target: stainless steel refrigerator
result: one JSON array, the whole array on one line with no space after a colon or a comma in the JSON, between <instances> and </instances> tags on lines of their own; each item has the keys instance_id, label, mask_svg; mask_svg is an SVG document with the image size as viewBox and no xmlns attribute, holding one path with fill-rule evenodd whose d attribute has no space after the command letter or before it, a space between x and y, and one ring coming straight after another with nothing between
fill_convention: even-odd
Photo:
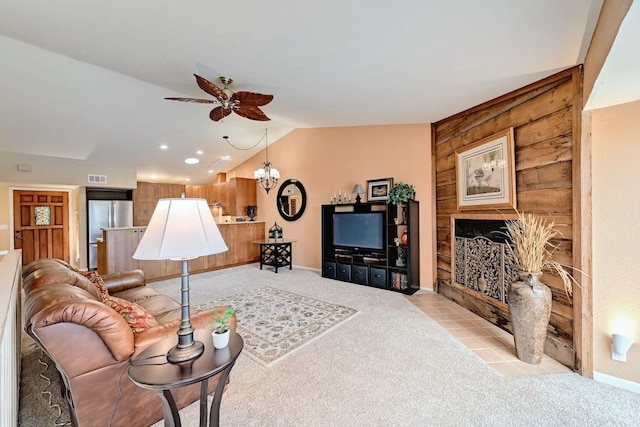
<instances>
[{"instance_id":1,"label":"stainless steel refrigerator","mask_svg":"<svg viewBox=\"0 0 640 427\"><path fill-rule=\"evenodd\" d=\"M102 228L133 227L133 202L128 200L88 200L88 267L90 271L98 267L97 246L97 240L103 237Z\"/></svg>"}]
</instances>

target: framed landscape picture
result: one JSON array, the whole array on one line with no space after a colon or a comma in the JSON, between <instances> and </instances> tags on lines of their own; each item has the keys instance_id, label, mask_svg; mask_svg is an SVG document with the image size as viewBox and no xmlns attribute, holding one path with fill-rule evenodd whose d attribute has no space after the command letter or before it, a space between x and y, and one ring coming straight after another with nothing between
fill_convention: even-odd
<instances>
[{"instance_id":1,"label":"framed landscape picture","mask_svg":"<svg viewBox=\"0 0 640 427\"><path fill-rule=\"evenodd\" d=\"M513 128L509 128L464 147L456 152L457 204L458 210L471 210L505 208L516 208L515 173L515 162Z\"/></svg>"},{"instance_id":2,"label":"framed landscape picture","mask_svg":"<svg viewBox=\"0 0 640 427\"><path fill-rule=\"evenodd\" d=\"M393 178L381 178L383 179L367 180L367 201L387 201L390 190L393 185Z\"/></svg>"}]
</instances>

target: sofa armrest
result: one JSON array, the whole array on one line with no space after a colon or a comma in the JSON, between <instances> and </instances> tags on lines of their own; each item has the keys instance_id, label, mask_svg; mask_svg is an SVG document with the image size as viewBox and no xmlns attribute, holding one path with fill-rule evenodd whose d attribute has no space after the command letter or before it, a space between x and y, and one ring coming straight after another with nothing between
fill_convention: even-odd
<instances>
[{"instance_id":1,"label":"sofa armrest","mask_svg":"<svg viewBox=\"0 0 640 427\"><path fill-rule=\"evenodd\" d=\"M141 332L134 334L134 353L132 358L136 358L138 354L151 345L163 339L173 337L177 341L177 332L180 326L181 321L177 320L161 325L157 326ZM205 329L211 322L211 310L193 313L190 318L193 329ZM237 321L235 313L230 320L231 331L236 331ZM229 307L223 306L213 308L221 314Z\"/></svg>"},{"instance_id":2,"label":"sofa armrest","mask_svg":"<svg viewBox=\"0 0 640 427\"><path fill-rule=\"evenodd\" d=\"M56 302L55 300L32 316L28 325L35 334L41 337L43 344L48 348L54 342L63 348L72 349L77 357L76 351L90 351L97 352L99 348L107 350L115 361L121 361L130 357L134 349L134 336L129 325L125 319L115 311L101 302L79 296L75 299ZM86 346L90 339L100 344L93 346ZM60 331L47 338L48 331Z\"/></svg>"},{"instance_id":3,"label":"sofa armrest","mask_svg":"<svg viewBox=\"0 0 640 427\"><path fill-rule=\"evenodd\" d=\"M126 272L107 274L101 276L110 294L119 292L138 287L146 286L146 282L143 270L138 269Z\"/></svg>"}]
</instances>

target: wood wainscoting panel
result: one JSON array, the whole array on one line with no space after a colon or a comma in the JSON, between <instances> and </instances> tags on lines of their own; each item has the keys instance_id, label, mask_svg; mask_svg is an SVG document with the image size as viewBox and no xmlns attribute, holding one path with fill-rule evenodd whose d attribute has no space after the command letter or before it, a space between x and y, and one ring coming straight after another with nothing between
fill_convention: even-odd
<instances>
[{"instance_id":1,"label":"wood wainscoting panel","mask_svg":"<svg viewBox=\"0 0 640 427\"><path fill-rule=\"evenodd\" d=\"M436 286L440 293L504 329L510 330L510 318L507 306L490 298L482 298L455 282L452 277L452 233L451 217L462 214L457 208L456 193L457 187L455 165L456 151L483 138L514 127L517 209L521 212L533 212L555 220L562 235L555 241L560 247L553 258L582 270L582 256L574 251L581 249L581 225L583 218L581 201L584 197L580 177L581 170L579 157L583 150L581 146L582 67L576 66L440 121L432 125L432 140L435 166L437 278ZM585 357L583 353L590 339L584 339L590 332L575 322L584 322L578 318L583 297L578 290L572 299L564 293L560 279L546 274L544 278L552 289L553 305L546 346L546 354L581 373ZM501 211L477 210L465 211L463 215L514 214L514 210L502 209Z\"/></svg>"}]
</instances>

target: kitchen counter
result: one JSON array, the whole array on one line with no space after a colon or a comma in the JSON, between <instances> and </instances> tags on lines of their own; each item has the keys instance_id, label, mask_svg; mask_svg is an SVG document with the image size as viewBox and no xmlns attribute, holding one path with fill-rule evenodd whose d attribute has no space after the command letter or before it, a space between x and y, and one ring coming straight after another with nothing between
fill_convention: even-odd
<instances>
[{"instance_id":1,"label":"kitchen counter","mask_svg":"<svg viewBox=\"0 0 640 427\"><path fill-rule=\"evenodd\" d=\"M180 276L181 272L181 264L175 261L163 260L134 260L132 256L146 230L144 226L109 228L103 229L103 241L98 243L98 273L107 274L127 271L139 268L143 270L147 280L151 281ZM199 257L190 261L189 266L190 273L194 273L213 270L260 261L259 247L250 243L254 240L264 239L265 233L265 221L234 221L219 223L219 230L230 250L218 254Z\"/></svg>"},{"instance_id":2,"label":"kitchen counter","mask_svg":"<svg viewBox=\"0 0 640 427\"><path fill-rule=\"evenodd\" d=\"M258 220L250 221L242 221L228 220L230 221L224 221L220 222L216 221L216 223L219 225L223 225L242 224L246 224L265 223L265 221Z\"/></svg>"},{"instance_id":3,"label":"kitchen counter","mask_svg":"<svg viewBox=\"0 0 640 427\"><path fill-rule=\"evenodd\" d=\"M229 221L222 220L220 223L216 217L216 225L227 225L248 224L265 223L265 220L244 221L227 220ZM104 231L127 230L146 229L146 226L132 226L130 227L120 227L106 228L102 228L103 232ZM103 239L97 238L98 241Z\"/></svg>"}]
</instances>

